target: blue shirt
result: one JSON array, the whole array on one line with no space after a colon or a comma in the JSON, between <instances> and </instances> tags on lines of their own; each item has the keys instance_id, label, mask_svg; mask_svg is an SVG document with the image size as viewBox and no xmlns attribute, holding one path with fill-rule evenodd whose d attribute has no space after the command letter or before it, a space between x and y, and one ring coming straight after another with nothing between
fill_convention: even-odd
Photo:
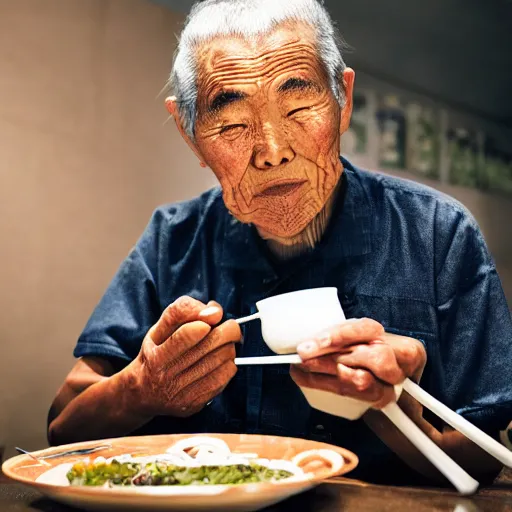
<instances>
[{"instance_id":1,"label":"blue shirt","mask_svg":"<svg viewBox=\"0 0 512 512\"><path fill-rule=\"evenodd\" d=\"M73 355L113 357L128 362L136 357L145 334L168 305L183 294L204 301L215 300L224 307L226 318L236 318L256 312L255 302L267 296L312 287L335 286L347 318L368 316L380 322L387 331L419 339L426 347L428 361L421 383L424 389L495 437L512 420L512 321L497 272L478 226L468 211L452 198L413 182L359 170L343 159L344 168L342 196L337 201L330 224L320 244L313 251L283 265L275 261L253 227L239 222L228 213L218 188L190 201L157 208L145 231L120 268L80 336ZM360 421L351 422L311 409L283 366L241 367L226 389L199 413L187 419L157 418L138 433L241 432L303 437L338 444L357 453L361 464L352 476L382 483L421 483L421 478L408 468ZM271 354L261 337L259 321L243 326L244 345L237 344L238 356ZM438 425L436 417L427 416L433 424Z\"/></svg>"}]
</instances>

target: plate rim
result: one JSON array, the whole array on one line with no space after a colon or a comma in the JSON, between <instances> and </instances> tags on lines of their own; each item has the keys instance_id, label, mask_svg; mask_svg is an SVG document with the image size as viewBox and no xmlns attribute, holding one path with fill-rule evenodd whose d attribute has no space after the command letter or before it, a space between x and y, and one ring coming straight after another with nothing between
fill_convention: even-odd
<instances>
[{"instance_id":1,"label":"plate rim","mask_svg":"<svg viewBox=\"0 0 512 512\"><path fill-rule=\"evenodd\" d=\"M72 488L71 494L85 498L99 498L103 496L111 499L117 496L126 498L130 496L136 498L166 499L173 496L183 499L193 499L217 496L223 495L229 491L247 491L249 486L258 486L260 490L274 488L287 489L291 490L298 487L311 487L316 486L331 478L344 475L354 470L360 462L356 454L342 447L319 441L287 436L256 434L248 434L232 433L228 434L216 433L195 433L191 434L165 434L141 436L128 436L79 442L56 446L30 452L34 455L49 455L65 450L71 450L90 447L101 444L122 444L122 440L136 440L144 445L144 439L183 437L237 437L244 436L248 438L274 438L283 440L306 441L317 444L319 449L330 449L340 454L344 458L344 463L340 471L322 477L324 473L308 478L299 479L288 482L284 480L276 483L268 482L232 485L228 484L216 486L220 488L218 493L172 493L173 486L169 486L169 493L160 492L155 494L135 488L111 489L100 487L74 486L52 485L38 482L34 479L16 474L13 469L24 461L28 462L33 461L29 455L25 454L16 455L4 461L2 465L2 472L10 479L35 489L44 494L54 496L67 493ZM65 459L58 463L65 463Z\"/></svg>"}]
</instances>

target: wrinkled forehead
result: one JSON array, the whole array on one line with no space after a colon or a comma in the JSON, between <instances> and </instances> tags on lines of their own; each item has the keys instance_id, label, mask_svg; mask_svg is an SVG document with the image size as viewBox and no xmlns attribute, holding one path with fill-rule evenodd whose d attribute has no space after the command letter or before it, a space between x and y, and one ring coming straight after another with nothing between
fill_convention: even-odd
<instances>
[{"instance_id":1,"label":"wrinkled forehead","mask_svg":"<svg viewBox=\"0 0 512 512\"><path fill-rule=\"evenodd\" d=\"M280 26L268 34L247 38L229 35L218 36L213 40L199 47L197 51L197 75L198 101L204 100L217 90L230 88L242 84L260 86L271 82L278 77L288 72L293 72L294 76L305 78L316 78L320 81L326 78L318 57L313 30L309 27L295 24L290 26Z\"/></svg>"}]
</instances>

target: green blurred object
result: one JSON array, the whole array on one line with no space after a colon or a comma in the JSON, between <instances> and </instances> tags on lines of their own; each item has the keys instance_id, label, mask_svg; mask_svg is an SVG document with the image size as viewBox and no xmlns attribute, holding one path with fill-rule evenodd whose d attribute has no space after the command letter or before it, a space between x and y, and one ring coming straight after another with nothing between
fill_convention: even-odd
<instances>
[{"instance_id":1,"label":"green blurred object","mask_svg":"<svg viewBox=\"0 0 512 512\"><path fill-rule=\"evenodd\" d=\"M492 139L487 139L485 146L485 152L483 168L481 173L480 188L486 190L511 196L512 194L512 155L499 150Z\"/></svg>"},{"instance_id":2,"label":"green blurred object","mask_svg":"<svg viewBox=\"0 0 512 512\"><path fill-rule=\"evenodd\" d=\"M439 179L439 143L438 120L433 109L425 107L415 103L410 103L407 108L407 169L417 174L428 178Z\"/></svg>"},{"instance_id":3,"label":"green blurred object","mask_svg":"<svg viewBox=\"0 0 512 512\"><path fill-rule=\"evenodd\" d=\"M253 483L275 481L290 477L292 473L282 470L275 470L256 464L245 465L241 464L217 466L181 467L161 461L152 462L144 465L133 462L121 463L115 460L110 463L103 462L97 463L76 463L68 473L67 477L71 485L88 486L118 485L123 486L199 485L215 485Z\"/></svg>"},{"instance_id":4,"label":"green blurred object","mask_svg":"<svg viewBox=\"0 0 512 512\"><path fill-rule=\"evenodd\" d=\"M404 112L400 104L398 97L390 95L384 97L382 104L377 113L377 119L380 133L379 148L379 165L384 168L392 168L401 169L405 168L406 125Z\"/></svg>"},{"instance_id":5,"label":"green blurred object","mask_svg":"<svg viewBox=\"0 0 512 512\"><path fill-rule=\"evenodd\" d=\"M450 130L448 134L448 146L449 168L450 183L477 189L479 182L479 154L477 144L474 135L464 129L459 128L455 130Z\"/></svg>"}]
</instances>

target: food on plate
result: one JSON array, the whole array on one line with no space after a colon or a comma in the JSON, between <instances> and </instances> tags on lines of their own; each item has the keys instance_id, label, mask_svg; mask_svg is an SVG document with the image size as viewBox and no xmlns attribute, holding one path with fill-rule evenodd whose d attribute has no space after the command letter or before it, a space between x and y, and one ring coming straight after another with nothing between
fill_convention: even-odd
<instances>
[{"instance_id":1,"label":"food on plate","mask_svg":"<svg viewBox=\"0 0 512 512\"><path fill-rule=\"evenodd\" d=\"M162 454L138 457L127 454L107 459L99 457L93 461L86 459L73 464L67 473L67 480L71 486L145 486L228 485L268 482L273 483L297 477L302 479L311 477L309 471L318 469L327 463L333 473L340 470L344 462L341 455L331 450L314 450L300 453L291 460L278 459L272 460L259 458L257 454L245 453L233 453L225 442L217 438L205 437L190 437L177 442Z\"/></svg>"},{"instance_id":2,"label":"food on plate","mask_svg":"<svg viewBox=\"0 0 512 512\"><path fill-rule=\"evenodd\" d=\"M261 465L249 464L191 467L181 466L159 461L143 464L139 464L131 462L122 463L115 460L110 463L105 462L84 464L79 462L69 471L68 476L71 485L84 485L93 486L109 484L116 485L152 486L157 485L199 485L256 483L271 481L275 481L292 476L290 472L282 470L273 470Z\"/></svg>"}]
</instances>

